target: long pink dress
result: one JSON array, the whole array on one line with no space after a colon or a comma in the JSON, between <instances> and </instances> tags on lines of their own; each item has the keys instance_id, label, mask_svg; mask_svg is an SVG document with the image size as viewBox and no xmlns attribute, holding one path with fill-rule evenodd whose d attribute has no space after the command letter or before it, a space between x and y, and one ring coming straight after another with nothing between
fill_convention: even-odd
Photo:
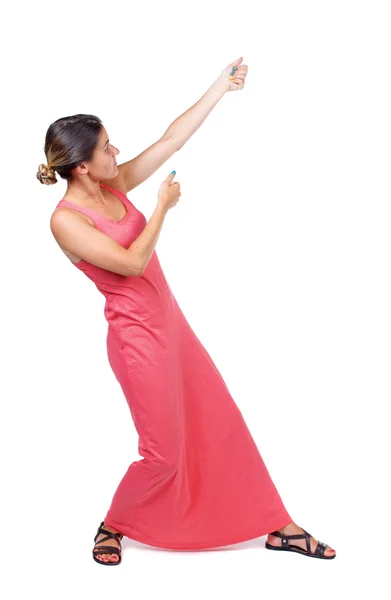
<instances>
[{"instance_id":1,"label":"long pink dress","mask_svg":"<svg viewBox=\"0 0 391 600\"><path fill-rule=\"evenodd\" d=\"M108 323L107 344L108 360L126 398L139 439L138 452L143 458L132 463L119 483L104 521L127 537L152 546L173 549L203 549L229 545L258 537L283 527L292 521L280 497L240 411L234 401L218 369L185 318L170 288L155 250L141 277L124 276L98 267L84 260L74 265L91 279L106 299L104 313ZM145 217L122 192L106 185L100 184L122 201L127 210L125 217L116 222L94 211L62 199L57 206L66 206L82 212L92 219L96 228L127 248L141 233L148 222Z\"/></svg>"}]
</instances>

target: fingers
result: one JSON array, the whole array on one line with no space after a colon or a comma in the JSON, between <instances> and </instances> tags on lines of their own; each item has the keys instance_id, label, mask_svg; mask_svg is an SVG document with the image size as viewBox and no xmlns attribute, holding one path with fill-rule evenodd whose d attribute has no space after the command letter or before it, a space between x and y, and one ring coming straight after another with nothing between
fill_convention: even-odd
<instances>
[{"instance_id":1,"label":"fingers","mask_svg":"<svg viewBox=\"0 0 391 600\"><path fill-rule=\"evenodd\" d=\"M242 67L244 68L240 67L239 67L237 71L235 73L235 77L245 78L248 72L248 67L246 66Z\"/></svg>"},{"instance_id":2,"label":"fingers","mask_svg":"<svg viewBox=\"0 0 391 600\"><path fill-rule=\"evenodd\" d=\"M235 77L231 80L238 85L239 89L242 89L244 86L244 81L245 81L248 70L248 69L247 65L241 65L235 73Z\"/></svg>"},{"instance_id":3,"label":"fingers","mask_svg":"<svg viewBox=\"0 0 391 600\"><path fill-rule=\"evenodd\" d=\"M236 75L240 73L247 74L248 70L248 69L247 65L242 65L240 66L239 66L235 74Z\"/></svg>"},{"instance_id":4,"label":"fingers","mask_svg":"<svg viewBox=\"0 0 391 600\"><path fill-rule=\"evenodd\" d=\"M243 88L246 75L247 75L248 69L247 65L243 65L239 66L232 80L230 80L238 85Z\"/></svg>"}]
</instances>

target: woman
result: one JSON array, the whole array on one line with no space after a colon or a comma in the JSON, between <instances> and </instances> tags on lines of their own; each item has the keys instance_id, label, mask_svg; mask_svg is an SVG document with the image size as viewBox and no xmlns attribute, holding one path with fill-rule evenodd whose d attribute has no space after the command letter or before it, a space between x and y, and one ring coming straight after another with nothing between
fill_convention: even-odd
<instances>
[{"instance_id":1,"label":"woman","mask_svg":"<svg viewBox=\"0 0 391 600\"><path fill-rule=\"evenodd\" d=\"M67 192L52 214L50 224L55 239L68 258L91 279L106 298L104 314L108 322L107 349L109 363L125 395L139 438L138 450L143 459L132 463L118 486L107 514L94 539L93 559L102 564L113 565L121 563L121 540L124 535L152 546L174 549L198 549L225 546L268 534L267 549L298 552L317 558L335 558L335 551L315 539L293 522L281 499L242 416L216 366L188 323L173 295L162 271L155 248L165 217L181 196L179 183L173 181L175 170L163 182L159 190L157 206L149 222L125 195L149 177L187 141L226 92L243 88L248 69L240 58L226 68L199 101L171 124L161 139L132 160L119 165L115 162L119 150L113 146L100 119L91 115L76 115L55 121L46 132L45 149L48 165L40 165L37 177L44 184L56 183L55 170L68 184Z\"/></svg>"}]
</instances>

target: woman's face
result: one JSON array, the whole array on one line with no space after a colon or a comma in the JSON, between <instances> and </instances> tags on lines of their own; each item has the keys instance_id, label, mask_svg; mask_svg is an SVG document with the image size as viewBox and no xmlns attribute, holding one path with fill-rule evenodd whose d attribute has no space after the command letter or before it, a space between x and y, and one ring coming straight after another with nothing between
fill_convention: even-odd
<instances>
[{"instance_id":1,"label":"woman's face","mask_svg":"<svg viewBox=\"0 0 391 600\"><path fill-rule=\"evenodd\" d=\"M94 156L94 166L101 171L102 175L99 179L110 179L114 177L118 174L118 168L116 158L115 158L119 152L118 148L110 144L109 136L105 128L103 126L100 135L98 145L95 149Z\"/></svg>"},{"instance_id":2,"label":"woman's face","mask_svg":"<svg viewBox=\"0 0 391 600\"><path fill-rule=\"evenodd\" d=\"M98 142L94 152L93 159L88 164L88 168L91 174L98 180L102 180L114 178L118 173L118 167L116 161L116 156L120 151L110 143L108 134L105 128L102 126Z\"/></svg>"}]
</instances>

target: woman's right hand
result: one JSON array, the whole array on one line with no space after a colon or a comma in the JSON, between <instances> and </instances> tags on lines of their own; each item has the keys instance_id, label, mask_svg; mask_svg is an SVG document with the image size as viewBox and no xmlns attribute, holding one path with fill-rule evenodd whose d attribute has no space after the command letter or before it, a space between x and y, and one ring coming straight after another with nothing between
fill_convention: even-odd
<instances>
[{"instance_id":1,"label":"woman's right hand","mask_svg":"<svg viewBox=\"0 0 391 600\"><path fill-rule=\"evenodd\" d=\"M180 184L177 182L172 183L172 181L175 176L175 174L170 173L160 186L158 193L158 203L167 211L171 208L176 205L181 194L180 191Z\"/></svg>"}]
</instances>

